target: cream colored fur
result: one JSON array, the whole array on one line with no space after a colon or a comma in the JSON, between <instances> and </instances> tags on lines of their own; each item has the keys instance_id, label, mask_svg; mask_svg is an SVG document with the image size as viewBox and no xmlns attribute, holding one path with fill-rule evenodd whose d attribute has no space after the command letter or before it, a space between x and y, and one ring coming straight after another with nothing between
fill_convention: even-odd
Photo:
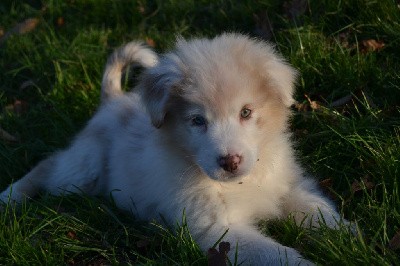
<instances>
[{"instance_id":1,"label":"cream colored fur","mask_svg":"<svg viewBox=\"0 0 400 266\"><path fill-rule=\"evenodd\" d=\"M177 40L176 49L158 58L152 51L136 43L131 43L115 52L108 61L102 85L102 106L68 148L55 154L42 162L29 173L0 194L0 200L20 202L24 197L32 197L41 189L56 195L73 192L82 192L95 195L112 195L119 208L131 211L141 219L158 219L160 213L172 224L180 220L184 210L192 234L204 250L212 246L225 231L230 229L224 240L234 245L238 242L239 260L252 265L311 264L292 248L284 246L259 232L254 224L261 219L284 219L292 214L299 224L318 226L321 214L329 227L336 227L341 218L333 206L319 191L312 180L306 177L295 158L287 126L296 75L296 71L277 54L270 45L238 34L224 34L213 39ZM147 68L142 75L136 92L122 93L120 83L122 69L128 64L138 62ZM227 158L232 158L240 163L226 165ZM250 110L250 116L240 115Z\"/></svg>"}]
</instances>

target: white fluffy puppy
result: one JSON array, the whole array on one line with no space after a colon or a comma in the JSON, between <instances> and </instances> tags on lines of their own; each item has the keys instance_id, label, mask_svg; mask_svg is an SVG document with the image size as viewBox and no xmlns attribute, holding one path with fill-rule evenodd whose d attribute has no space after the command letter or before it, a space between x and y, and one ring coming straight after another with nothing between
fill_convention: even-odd
<instances>
[{"instance_id":1,"label":"white fluffy puppy","mask_svg":"<svg viewBox=\"0 0 400 266\"><path fill-rule=\"evenodd\" d=\"M172 224L181 219L184 209L191 232L202 248L207 249L229 228L225 241L238 245L239 260L246 264L269 265L310 263L302 258L296 250L282 245L258 232L255 223L260 219L283 219L292 214L298 223L317 226L322 215L329 227L335 227L340 218L331 203L323 196L310 179L304 177L303 170L296 161L287 129L287 124L296 73L268 44L237 34L224 34L213 39L177 40L176 49L158 58L151 50L133 42L116 51L108 61L103 79L102 106L68 148L43 161L29 173L0 194L0 200L20 202L24 197L33 197L40 189L56 195L71 192L112 195L119 208L131 211L142 219L157 219L161 213ZM121 73L126 64L138 62L146 67L135 92L121 93Z\"/></svg>"}]
</instances>

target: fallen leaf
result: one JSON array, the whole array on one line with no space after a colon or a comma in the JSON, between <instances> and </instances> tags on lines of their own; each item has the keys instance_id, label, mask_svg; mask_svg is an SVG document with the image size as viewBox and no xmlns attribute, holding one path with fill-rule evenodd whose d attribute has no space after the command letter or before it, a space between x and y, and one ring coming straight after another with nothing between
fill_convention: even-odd
<instances>
[{"instance_id":1,"label":"fallen leaf","mask_svg":"<svg viewBox=\"0 0 400 266\"><path fill-rule=\"evenodd\" d=\"M350 35L350 31L347 31L339 33L337 38L338 38L339 43L345 48L351 48L349 40Z\"/></svg>"},{"instance_id":2,"label":"fallen leaf","mask_svg":"<svg viewBox=\"0 0 400 266\"><path fill-rule=\"evenodd\" d=\"M327 178L325 179L320 181L319 184L321 187L326 188L332 188L333 182L331 178Z\"/></svg>"},{"instance_id":3,"label":"fallen leaf","mask_svg":"<svg viewBox=\"0 0 400 266\"><path fill-rule=\"evenodd\" d=\"M13 33L20 34L24 34L30 32L36 28L36 27L39 23L39 19L37 18L29 18L20 23L19 23L11 30Z\"/></svg>"},{"instance_id":4,"label":"fallen leaf","mask_svg":"<svg viewBox=\"0 0 400 266\"><path fill-rule=\"evenodd\" d=\"M62 26L65 24L65 20L64 17L58 17L56 22L57 26L61 27Z\"/></svg>"},{"instance_id":5,"label":"fallen leaf","mask_svg":"<svg viewBox=\"0 0 400 266\"><path fill-rule=\"evenodd\" d=\"M338 196L334 193L332 189L333 185L333 180L331 178L327 178L325 179L320 181L319 184L319 185L325 194L331 199L337 200L338 198Z\"/></svg>"},{"instance_id":6,"label":"fallen leaf","mask_svg":"<svg viewBox=\"0 0 400 266\"><path fill-rule=\"evenodd\" d=\"M296 104L295 102L293 106L297 111L301 112L305 112L309 111L309 104L305 103L296 102Z\"/></svg>"},{"instance_id":7,"label":"fallen leaf","mask_svg":"<svg viewBox=\"0 0 400 266\"><path fill-rule=\"evenodd\" d=\"M396 250L400 249L400 231L397 231L397 232L389 242L389 245L388 245L390 249L395 250Z\"/></svg>"},{"instance_id":8,"label":"fallen leaf","mask_svg":"<svg viewBox=\"0 0 400 266\"><path fill-rule=\"evenodd\" d=\"M311 100L309 96L308 95L304 95L308 101L310 106L312 110L317 110L321 109L322 105L320 102L315 101Z\"/></svg>"},{"instance_id":9,"label":"fallen leaf","mask_svg":"<svg viewBox=\"0 0 400 266\"><path fill-rule=\"evenodd\" d=\"M218 252L215 248L210 248L208 251L207 255L208 261L208 265L211 266L226 266L227 264L224 256Z\"/></svg>"},{"instance_id":10,"label":"fallen leaf","mask_svg":"<svg viewBox=\"0 0 400 266\"><path fill-rule=\"evenodd\" d=\"M16 34L25 34L29 32L30 32L36 28L40 21L38 18L29 18L20 23L16 24L12 29L7 32L1 37L0 38L0 44L4 43L11 35Z\"/></svg>"},{"instance_id":11,"label":"fallen leaf","mask_svg":"<svg viewBox=\"0 0 400 266\"><path fill-rule=\"evenodd\" d=\"M14 113L18 114L19 115L20 115L27 112L28 108L28 103L25 101L20 100L16 100L13 105L14 109Z\"/></svg>"},{"instance_id":12,"label":"fallen leaf","mask_svg":"<svg viewBox=\"0 0 400 266\"><path fill-rule=\"evenodd\" d=\"M145 7L141 1L140 0L137 8L138 12L142 15L144 15L146 10Z\"/></svg>"},{"instance_id":13,"label":"fallen leaf","mask_svg":"<svg viewBox=\"0 0 400 266\"><path fill-rule=\"evenodd\" d=\"M356 180L352 183L351 188L352 193L355 193L359 191L362 191L365 186L365 189L369 190L375 187L375 184L367 179L369 178L367 176L360 181Z\"/></svg>"},{"instance_id":14,"label":"fallen leaf","mask_svg":"<svg viewBox=\"0 0 400 266\"><path fill-rule=\"evenodd\" d=\"M4 29L0 27L0 39L4 34Z\"/></svg>"},{"instance_id":15,"label":"fallen leaf","mask_svg":"<svg viewBox=\"0 0 400 266\"><path fill-rule=\"evenodd\" d=\"M155 41L151 38L146 37L146 42L148 46L149 44L149 46L154 48L156 46Z\"/></svg>"},{"instance_id":16,"label":"fallen leaf","mask_svg":"<svg viewBox=\"0 0 400 266\"><path fill-rule=\"evenodd\" d=\"M210 248L207 253L208 263L209 266L226 266L227 264L227 254L230 250L230 243L228 242L220 242L219 245L219 251L218 251L214 248Z\"/></svg>"},{"instance_id":17,"label":"fallen leaf","mask_svg":"<svg viewBox=\"0 0 400 266\"><path fill-rule=\"evenodd\" d=\"M230 243L228 242L222 242L220 243L219 244L219 253L223 254L225 257L226 259L227 255L227 254L230 250Z\"/></svg>"},{"instance_id":18,"label":"fallen leaf","mask_svg":"<svg viewBox=\"0 0 400 266\"><path fill-rule=\"evenodd\" d=\"M378 51L383 49L385 45L386 44L382 41L378 41L373 39L368 39L370 40L363 40L360 44L360 52L363 53Z\"/></svg>"},{"instance_id":19,"label":"fallen leaf","mask_svg":"<svg viewBox=\"0 0 400 266\"><path fill-rule=\"evenodd\" d=\"M22 100L15 100L14 103L7 105L4 109L9 112L12 112L16 114L20 115L27 112L29 106L27 102Z\"/></svg>"},{"instance_id":20,"label":"fallen leaf","mask_svg":"<svg viewBox=\"0 0 400 266\"><path fill-rule=\"evenodd\" d=\"M71 239L76 240L77 238L76 232L70 231L67 233L67 237Z\"/></svg>"}]
</instances>

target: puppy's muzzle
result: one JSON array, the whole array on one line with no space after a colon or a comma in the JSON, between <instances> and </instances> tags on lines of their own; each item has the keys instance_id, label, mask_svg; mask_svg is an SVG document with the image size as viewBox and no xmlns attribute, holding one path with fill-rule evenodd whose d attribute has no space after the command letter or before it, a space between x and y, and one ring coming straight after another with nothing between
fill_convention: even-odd
<instances>
[{"instance_id":1,"label":"puppy's muzzle","mask_svg":"<svg viewBox=\"0 0 400 266\"><path fill-rule=\"evenodd\" d=\"M218 164L226 171L231 173L235 173L238 169L242 160L242 156L236 155L238 154L233 155L227 154L229 155L219 157L217 160Z\"/></svg>"}]
</instances>

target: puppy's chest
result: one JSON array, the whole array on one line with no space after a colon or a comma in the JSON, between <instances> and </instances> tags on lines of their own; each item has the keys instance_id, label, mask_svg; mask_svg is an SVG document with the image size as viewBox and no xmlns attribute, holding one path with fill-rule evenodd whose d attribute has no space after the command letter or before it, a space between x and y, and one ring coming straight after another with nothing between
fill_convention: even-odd
<instances>
[{"instance_id":1,"label":"puppy's chest","mask_svg":"<svg viewBox=\"0 0 400 266\"><path fill-rule=\"evenodd\" d=\"M277 218L281 215L282 199L289 189L285 184L271 184L269 187L268 184L255 184L243 182L239 182L235 184L222 185L217 193L219 201L222 206L226 211L228 220L233 223L243 220L262 218L272 219Z\"/></svg>"}]
</instances>

